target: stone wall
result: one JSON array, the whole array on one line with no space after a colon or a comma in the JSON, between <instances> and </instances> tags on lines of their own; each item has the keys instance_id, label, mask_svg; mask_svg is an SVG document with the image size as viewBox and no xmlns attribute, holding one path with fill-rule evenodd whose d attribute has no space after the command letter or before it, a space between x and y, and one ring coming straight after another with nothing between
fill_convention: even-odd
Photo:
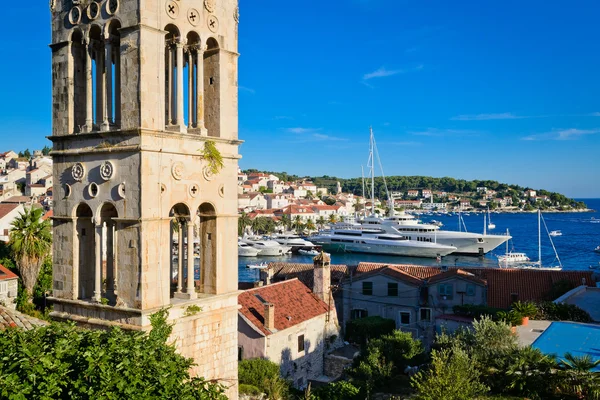
<instances>
[{"instance_id":1,"label":"stone wall","mask_svg":"<svg viewBox=\"0 0 600 400\"><path fill-rule=\"evenodd\" d=\"M329 354L325 356L324 365L324 375L328 376L334 380L340 378L343 374L344 370L350 367L353 363L353 359L349 359L344 357Z\"/></svg>"}]
</instances>

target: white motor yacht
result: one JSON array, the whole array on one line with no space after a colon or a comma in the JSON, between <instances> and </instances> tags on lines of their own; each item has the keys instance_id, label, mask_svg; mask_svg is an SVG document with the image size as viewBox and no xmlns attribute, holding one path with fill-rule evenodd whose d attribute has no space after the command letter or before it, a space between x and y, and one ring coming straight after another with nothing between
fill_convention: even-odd
<instances>
[{"instance_id":1,"label":"white motor yacht","mask_svg":"<svg viewBox=\"0 0 600 400\"><path fill-rule=\"evenodd\" d=\"M241 257L254 257L258 255L260 251L260 250L257 249L251 246L246 243L238 241L238 256Z\"/></svg>"},{"instance_id":2,"label":"white motor yacht","mask_svg":"<svg viewBox=\"0 0 600 400\"><path fill-rule=\"evenodd\" d=\"M309 250L313 248L314 244L302 238L296 234L289 233L287 234L278 234L271 237L273 240L282 245L291 247L291 251L294 253L299 251L301 249Z\"/></svg>"},{"instance_id":3,"label":"white motor yacht","mask_svg":"<svg viewBox=\"0 0 600 400\"><path fill-rule=\"evenodd\" d=\"M562 232L559 230L554 230L549 233L549 235L554 237L561 236L562 236Z\"/></svg>"},{"instance_id":4,"label":"white motor yacht","mask_svg":"<svg viewBox=\"0 0 600 400\"><path fill-rule=\"evenodd\" d=\"M322 246L324 250L334 252L344 252L377 254L418 257L435 258L449 254L456 251L456 247L425 241L411 240L404 236L397 234L392 234L387 232L383 229L355 229L341 228L321 232L311 238L314 243Z\"/></svg>"},{"instance_id":5,"label":"white motor yacht","mask_svg":"<svg viewBox=\"0 0 600 400\"><path fill-rule=\"evenodd\" d=\"M516 264L521 263L526 263L530 261L530 259L525 253L515 252L510 252L503 255L498 255L498 262L500 266Z\"/></svg>"},{"instance_id":6,"label":"white motor yacht","mask_svg":"<svg viewBox=\"0 0 600 400\"><path fill-rule=\"evenodd\" d=\"M399 234L405 236L411 240L422 241L428 241L439 244L456 247L455 254L473 255L478 256L483 255L495 249L512 238L508 235L495 235L443 230L438 226L430 224L424 224L419 221L412 215L401 212L391 216L383 218L373 216L365 218L360 221L361 225L371 227L384 229L390 233Z\"/></svg>"},{"instance_id":7,"label":"white motor yacht","mask_svg":"<svg viewBox=\"0 0 600 400\"><path fill-rule=\"evenodd\" d=\"M243 238L242 241L255 249L259 250L259 256L278 256L283 255L289 252L291 248L290 246L284 246L273 240L264 239L260 237L252 236Z\"/></svg>"}]
</instances>

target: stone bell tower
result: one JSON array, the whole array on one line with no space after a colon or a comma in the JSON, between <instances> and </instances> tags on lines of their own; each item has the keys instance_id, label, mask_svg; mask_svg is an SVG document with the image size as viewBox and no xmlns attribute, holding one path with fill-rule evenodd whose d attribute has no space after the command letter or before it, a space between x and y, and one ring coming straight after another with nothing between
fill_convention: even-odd
<instances>
[{"instance_id":1,"label":"stone bell tower","mask_svg":"<svg viewBox=\"0 0 600 400\"><path fill-rule=\"evenodd\" d=\"M230 398L237 398L237 217L238 115L237 59L239 10L237 0L54 0L50 2L52 21L53 146L54 172L54 270L53 283L54 319L73 320L86 327L103 328L113 325L136 330L150 329L149 315L167 306L174 329L173 338L180 353L196 360L195 374L224 382Z\"/></svg>"}]
</instances>

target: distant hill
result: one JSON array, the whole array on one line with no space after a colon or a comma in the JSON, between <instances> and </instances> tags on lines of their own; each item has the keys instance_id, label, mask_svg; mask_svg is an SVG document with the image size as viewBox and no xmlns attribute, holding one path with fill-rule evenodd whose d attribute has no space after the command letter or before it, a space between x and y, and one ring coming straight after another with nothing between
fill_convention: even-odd
<instances>
[{"instance_id":1,"label":"distant hill","mask_svg":"<svg viewBox=\"0 0 600 400\"><path fill-rule=\"evenodd\" d=\"M477 194L477 187L483 187L498 192L496 197L512 196L514 200L523 198L523 192L530 189L536 190L538 196L548 196L553 206L567 206L575 208L586 208L585 203L576 201L561 194L540 189L525 187L503 183L491 180L474 180L470 181L448 177L438 178L423 176L388 176L385 180L381 177L375 177L375 196L380 199L386 199L385 182L389 191L396 191L405 192L411 189L428 189L473 197ZM340 182L343 192L362 195L362 178L353 178L347 179L330 176L313 177L292 175L285 172L263 171L272 174L285 181L294 181L300 179L310 179L319 187L325 187L331 192L335 192L337 183ZM249 169L244 172L260 172L253 169ZM370 182L365 181L369 192Z\"/></svg>"}]
</instances>

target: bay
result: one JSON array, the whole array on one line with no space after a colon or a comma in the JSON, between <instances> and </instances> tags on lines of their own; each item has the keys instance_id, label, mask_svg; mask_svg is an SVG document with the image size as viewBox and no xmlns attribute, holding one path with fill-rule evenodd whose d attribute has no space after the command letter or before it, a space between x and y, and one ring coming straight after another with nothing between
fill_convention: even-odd
<instances>
[{"instance_id":1,"label":"bay","mask_svg":"<svg viewBox=\"0 0 600 400\"><path fill-rule=\"evenodd\" d=\"M594 212L560 213L544 213L543 217L549 231L558 230L562 231L562 236L551 237L563 266L563 270L586 270L591 266L597 266L600 262L600 254L593 252L594 248L600 244L600 223L593 223L594 219L600 220L600 199L577 199L585 202ZM505 253L507 246L503 245L483 257L445 256L440 263L433 259L345 253L332 254L332 264L356 265L361 262L374 262L396 264L408 264L428 266L491 267L497 267L497 256ZM509 244L509 250L526 253L533 261L538 260L538 224L537 213L492 213L491 219L497 227L489 233L503 234L508 228L513 239ZM245 282L257 280L258 271L246 268L246 264L258 262L312 263L312 257L299 255L287 255L279 257L258 257L250 258L240 257L238 262L239 280ZM542 261L544 266L558 265L552 246L543 223L542 225ZM458 230L458 217L439 215L428 216L424 215L420 217L424 223L434 219L443 223L443 230ZM463 216L468 232L483 232L484 222L484 214L472 214L468 216Z\"/></svg>"}]
</instances>

